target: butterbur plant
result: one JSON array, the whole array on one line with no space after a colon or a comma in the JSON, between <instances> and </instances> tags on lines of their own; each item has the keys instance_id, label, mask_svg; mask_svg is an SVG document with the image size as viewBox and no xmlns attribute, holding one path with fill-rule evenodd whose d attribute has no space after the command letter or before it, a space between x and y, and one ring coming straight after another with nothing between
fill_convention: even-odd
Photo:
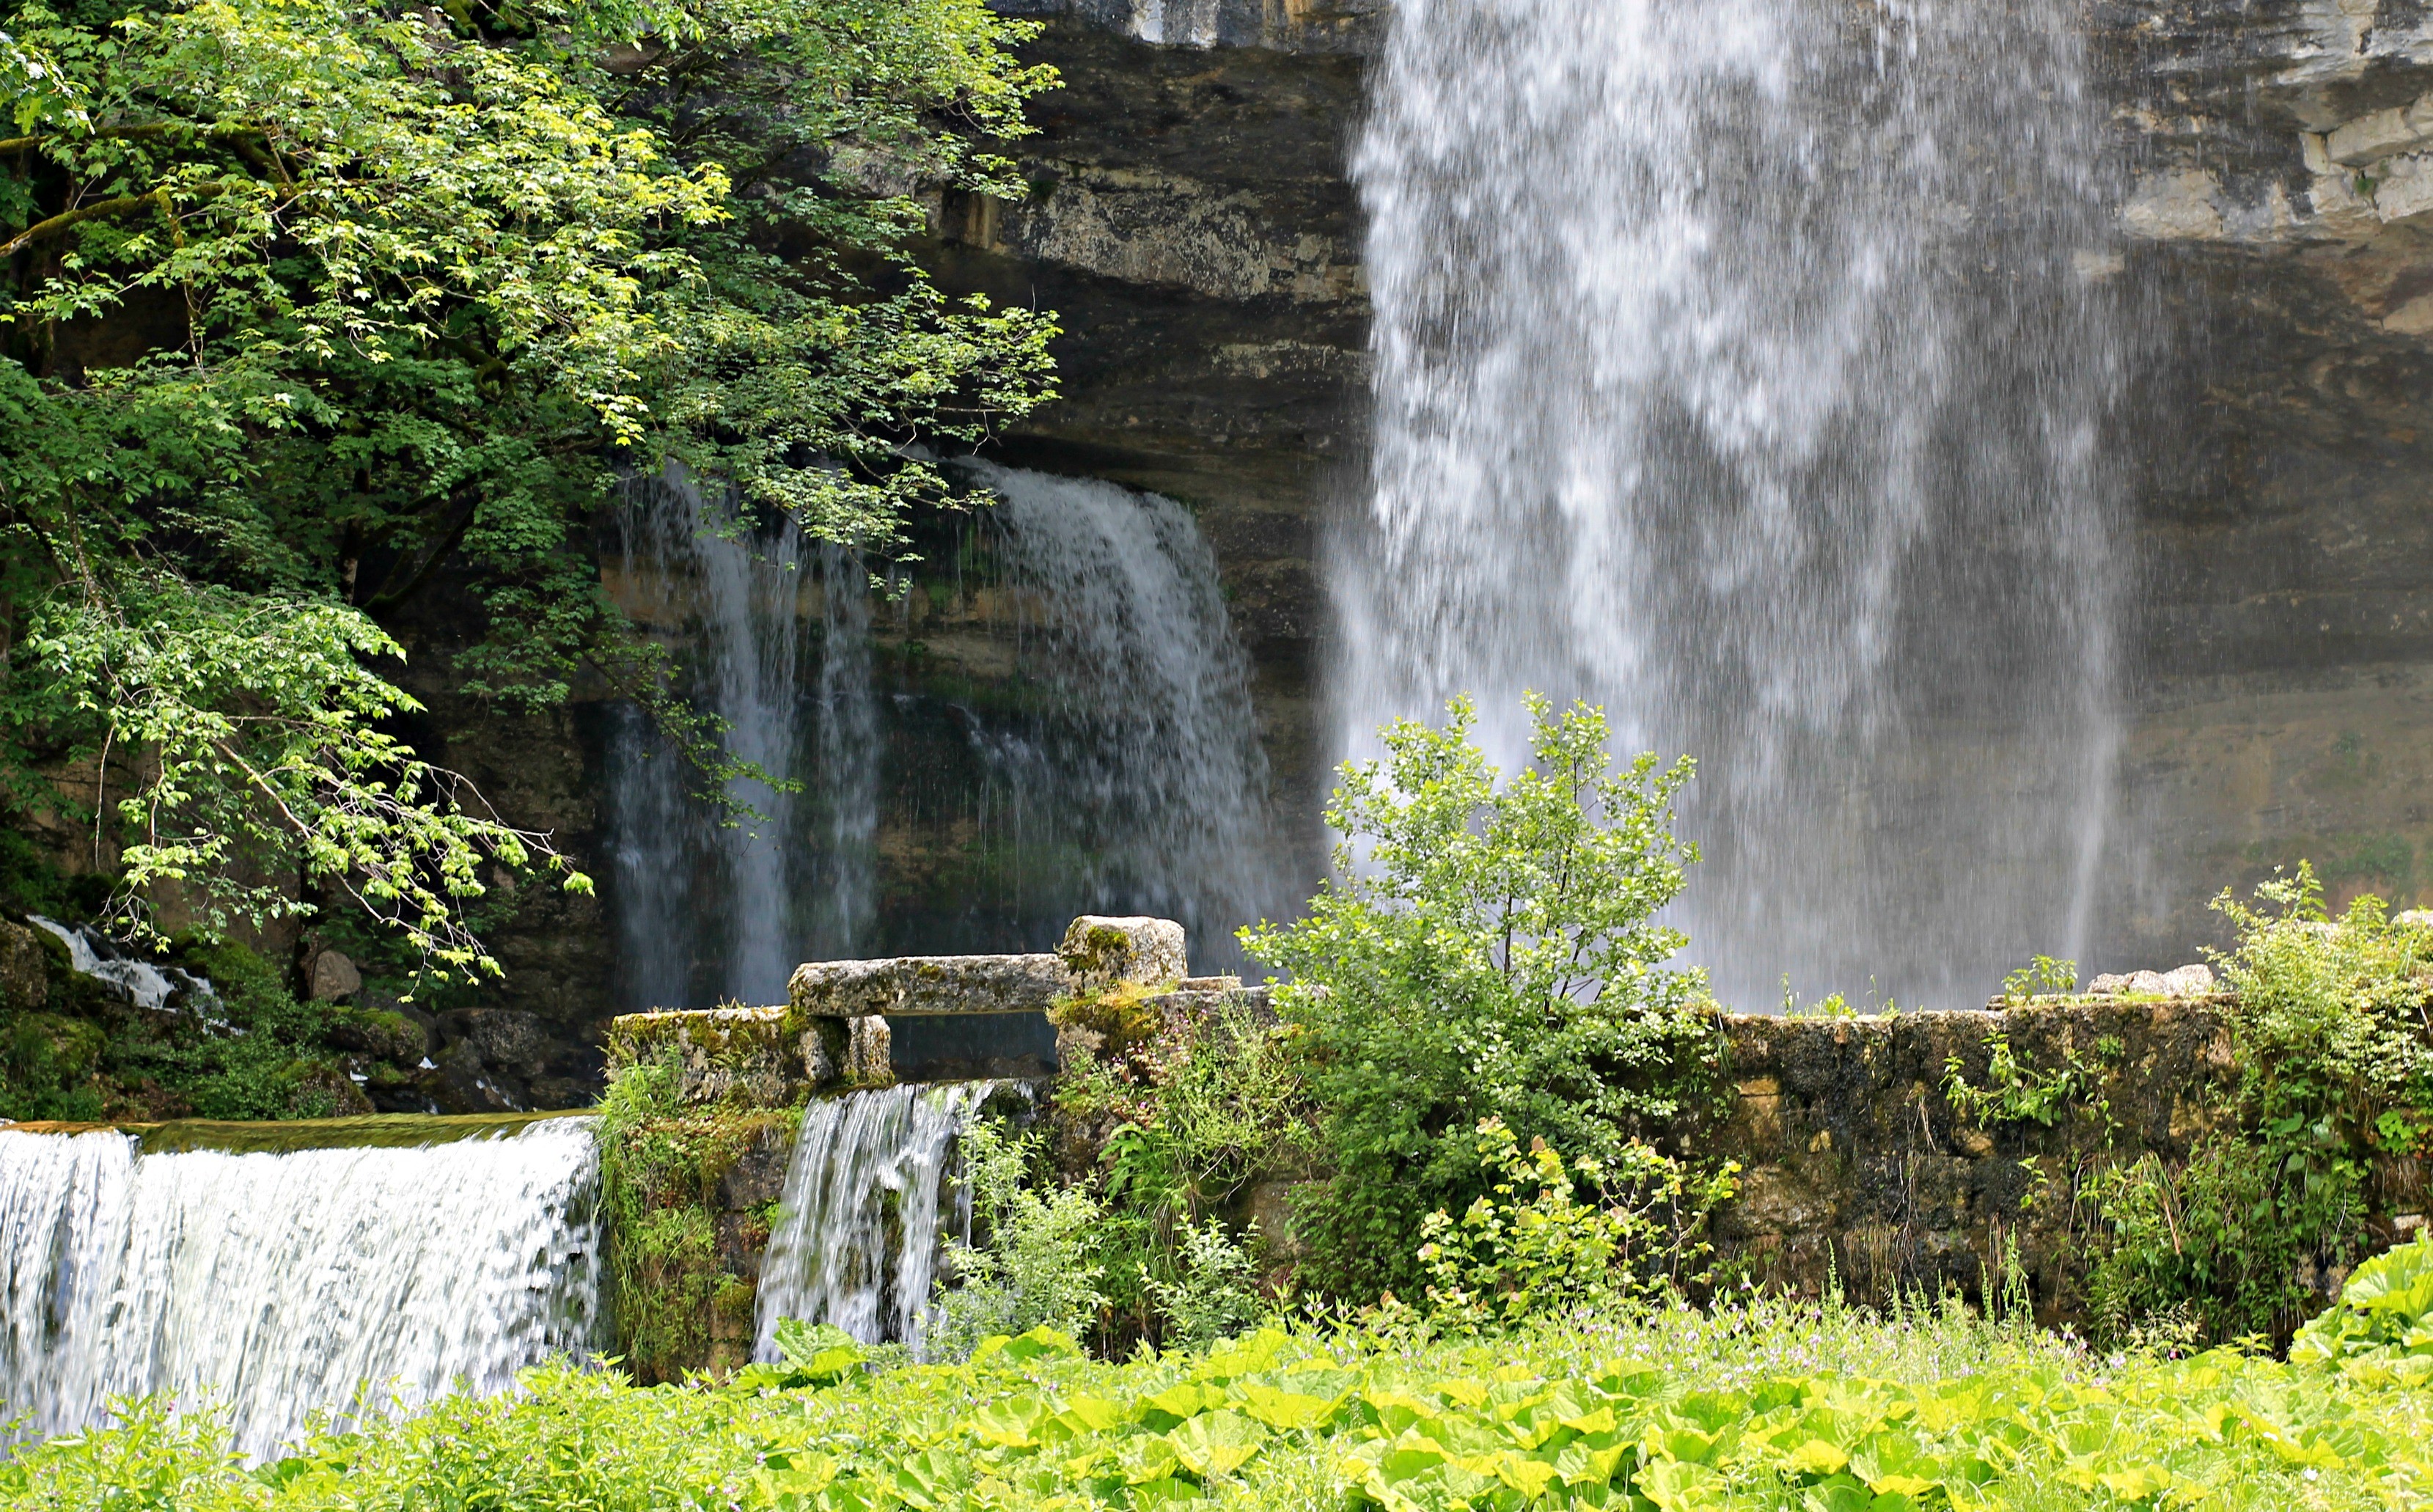
<instances>
[{"instance_id":1,"label":"butterbur plant","mask_svg":"<svg viewBox=\"0 0 2433 1512\"><path fill-rule=\"evenodd\" d=\"M1629 1144L1610 1167L1590 1156L1570 1164L1541 1138L1525 1150L1500 1119L1489 1117L1476 1127L1481 1162L1493 1182L1456 1220L1440 1209L1424 1219L1419 1258L1430 1276L1427 1292L1438 1320L1460 1325L1512 1324L1583 1309L1604 1310L1673 1293L1707 1252L1704 1219L1716 1204L1732 1195L1735 1164L1703 1178L1643 1144Z\"/></svg>"}]
</instances>

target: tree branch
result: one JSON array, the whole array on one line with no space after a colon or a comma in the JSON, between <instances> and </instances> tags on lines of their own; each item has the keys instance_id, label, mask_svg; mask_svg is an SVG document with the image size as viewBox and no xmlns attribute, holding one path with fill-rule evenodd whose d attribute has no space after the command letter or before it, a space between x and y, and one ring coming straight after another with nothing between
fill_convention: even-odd
<instances>
[{"instance_id":1,"label":"tree branch","mask_svg":"<svg viewBox=\"0 0 2433 1512\"><path fill-rule=\"evenodd\" d=\"M148 205L157 207L163 215L176 215L170 190L166 186L138 195L123 195L79 207L34 224L5 244L0 244L0 258L9 257L35 242L54 236L86 221L139 210ZM195 198L209 198L224 192L222 186L206 184L188 191Z\"/></svg>"}]
</instances>

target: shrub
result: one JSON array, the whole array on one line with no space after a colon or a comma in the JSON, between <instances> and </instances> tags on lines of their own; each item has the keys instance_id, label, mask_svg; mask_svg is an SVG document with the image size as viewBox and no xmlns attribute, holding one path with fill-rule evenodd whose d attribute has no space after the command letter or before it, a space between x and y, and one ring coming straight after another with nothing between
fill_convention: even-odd
<instances>
[{"instance_id":1,"label":"shrub","mask_svg":"<svg viewBox=\"0 0 2433 1512\"><path fill-rule=\"evenodd\" d=\"M1432 1210L1463 1211L1484 1189L1477 1131L1483 1119L1600 1163L1620 1163L1640 1131L1683 1113L1711 1079L1720 1043L1701 972L1664 969L1687 940L1654 917L1678 892L1696 850L1672 835L1670 802L1693 770L1687 757L1661 772L1651 755L1617 771L1608 757L1603 713L1582 704L1561 713L1531 694L1535 764L1506 781L1470 739L1475 705L1458 698L1439 729L1404 720L1385 730L1386 760L1345 764L1326 817L1339 835L1335 871L1301 922L1244 931L1250 953L1291 975L1279 1004L1302 1035L1333 1177L1313 1188L1296 1218L1313 1252L1303 1276L1342 1296L1365 1299L1419 1282L1420 1226Z\"/></svg>"},{"instance_id":2,"label":"shrub","mask_svg":"<svg viewBox=\"0 0 2433 1512\"><path fill-rule=\"evenodd\" d=\"M2253 906L2225 892L2214 903L2238 931L2235 949L2218 959L2234 998L2226 1011L2240 1079L2216 1131L2202 1137L2180 1172L2152 1160L2098 1177L2093 1191L2111 1234L2092 1282L2101 1313L2118 1328L2145 1313L2188 1312L2216 1340L2252 1333L2285 1338L2320 1302L2309 1278L2334 1274L2369 1251L2368 1184L2376 1162L2433 1154L2433 931L2391 920L2381 898L2361 895L2338 921L2327 915L2315 874L2303 863L2296 874L2259 885Z\"/></svg>"},{"instance_id":3,"label":"shrub","mask_svg":"<svg viewBox=\"0 0 2433 1512\"><path fill-rule=\"evenodd\" d=\"M1612 1170L1590 1157L1568 1168L1557 1152L1539 1138L1524 1154L1512 1131L1492 1116L1477 1126L1481 1164L1494 1182L1456 1221L1441 1209L1425 1218L1419 1258L1429 1275L1428 1296L1438 1320L1457 1324L1515 1323L1588 1309L1601 1311L1674 1293L1680 1271L1705 1253L1704 1217L1730 1194L1735 1164L1695 1182L1688 1167L1640 1143L1627 1146ZM1577 1196L1584 1182L1591 1200Z\"/></svg>"},{"instance_id":4,"label":"shrub","mask_svg":"<svg viewBox=\"0 0 2433 1512\"><path fill-rule=\"evenodd\" d=\"M1037 1133L1016 1134L995 1123L977 1121L962 1131L959 1145L979 1244L948 1243L948 1278L941 1283L941 1318L929 1340L932 1354L961 1358L989 1335L1017 1334L1040 1327L1077 1335L1093 1324L1107 1300L1097 1288L1104 1268L1097 1255L1101 1205L1080 1185L1036 1187L1029 1180L1041 1143Z\"/></svg>"}]
</instances>

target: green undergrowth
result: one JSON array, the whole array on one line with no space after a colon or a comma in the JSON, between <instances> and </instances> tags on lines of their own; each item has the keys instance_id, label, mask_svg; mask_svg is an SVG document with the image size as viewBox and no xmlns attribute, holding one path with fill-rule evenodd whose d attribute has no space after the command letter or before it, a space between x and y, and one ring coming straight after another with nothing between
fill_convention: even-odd
<instances>
[{"instance_id":1,"label":"green undergrowth","mask_svg":"<svg viewBox=\"0 0 2433 1512\"><path fill-rule=\"evenodd\" d=\"M830 1331L797 1330L787 1358L728 1384L637 1388L613 1374L553 1367L527 1373L522 1397L448 1400L407 1420L311 1440L259 1470L234 1463L209 1416L169 1417L159 1401L128 1404L120 1426L36 1447L0 1470L0 1494L28 1511L319 1512L326 1508L734 1509L738 1512L1045 1512L1196 1504L1281 1511L1597 1508L1670 1512L1972 1512L1976 1509L2423 1507L2433 1477L2433 1397L2364 1371L2220 1351L2184 1360L2097 1355L2023 1325L1985 1322L1954 1304L1880 1315L1756 1300L1706 1313L1682 1307L1568 1319L1484 1338L1437 1335L1424 1323L1372 1315L1356 1328L1266 1330L1204 1351L1141 1351L1126 1363L1098 1362L1048 1330L986 1341L964 1365L877 1368Z\"/></svg>"},{"instance_id":2,"label":"green undergrowth","mask_svg":"<svg viewBox=\"0 0 2433 1512\"><path fill-rule=\"evenodd\" d=\"M2090 1290L2101 1323L2117 1335L2169 1319L2195 1337L2220 1339L2253 1334L2282 1341L2322 1304L2323 1283L2363 1261L2385 1243L2394 1214L2422 1213L2427 1198L2421 1172L2433 1143L2433 929L2391 919L2382 899L2365 894L2336 920L2325 911L2320 882L2303 863L2294 875L2261 885L2252 904L2224 893L2215 904L2238 932L2237 946L2217 960L2231 994L2221 1009L2238 1075L2234 1086L2212 1099L2209 1124L2179 1161L2152 1154L2101 1170L2084 1190L2102 1218Z\"/></svg>"},{"instance_id":3,"label":"green undergrowth","mask_svg":"<svg viewBox=\"0 0 2433 1512\"><path fill-rule=\"evenodd\" d=\"M687 1105L679 1096L679 1071L672 1051L621 1066L598 1111L608 1242L607 1267L619 1353L644 1382L671 1381L704 1366L731 1367L749 1357L756 1290L740 1273L743 1256L766 1249L774 1208L730 1213L722 1199L723 1179L756 1147L790 1151L803 1110Z\"/></svg>"}]
</instances>

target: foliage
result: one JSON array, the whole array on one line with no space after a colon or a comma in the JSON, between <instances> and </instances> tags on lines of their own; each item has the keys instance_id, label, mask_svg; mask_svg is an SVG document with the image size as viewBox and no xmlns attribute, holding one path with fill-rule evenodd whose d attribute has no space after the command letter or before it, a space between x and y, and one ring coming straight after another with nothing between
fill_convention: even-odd
<instances>
[{"instance_id":1,"label":"foliage","mask_svg":"<svg viewBox=\"0 0 2433 1512\"><path fill-rule=\"evenodd\" d=\"M1672 835L1670 802L1693 771L1687 758L1661 772L1651 755L1617 770L1607 756L1604 714L1583 704L1562 712L1531 694L1534 764L1505 781L1470 738L1476 708L1467 698L1452 702L1442 728L1401 721L1385 730L1386 760L1344 765L1327 814L1338 836L1336 871L1299 923L1245 930L1251 954L1290 974L1278 1000L1288 1022L1300 1028L1332 1173L1296 1217L1315 1252L1304 1275L1346 1298L1415 1285L1421 1223L1430 1211L1461 1211L1483 1189L1476 1131L1482 1119L1497 1117L1516 1134L1612 1164L1643 1126L1681 1115L1711 1082L1720 1045L1701 972L1663 967L1687 942L1654 917L1679 892L1695 850Z\"/></svg>"},{"instance_id":2,"label":"foliage","mask_svg":"<svg viewBox=\"0 0 2433 1512\"><path fill-rule=\"evenodd\" d=\"M1183 1501L1271 1511L1557 1507L1785 1512L2203 1507L2229 1511L2423 1505L2433 1404L2424 1392L2226 1351L2177 1363L2094 1360L2067 1344L1932 1310L1878 1321L1839 1311L1762 1303L1711 1315L1668 1310L1633 1321L1539 1330L1485 1343L1265 1331L1212 1351L1097 1363L1046 1332L988 1341L967 1365L842 1371L831 1384L797 1389L642 1389L561 1366L527 1373L523 1396L447 1399L408 1420L310 1441L256 1472L230 1461L209 1419L169 1419L156 1405L133 1407L126 1426L39 1445L0 1468L0 1498L32 1512L176 1506L182 1512L320 1512L324 1509L527 1507L573 1512L705 1506L760 1512L1149 1507Z\"/></svg>"},{"instance_id":3,"label":"foliage","mask_svg":"<svg viewBox=\"0 0 2433 1512\"><path fill-rule=\"evenodd\" d=\"M1480 1161L1493 1183L1456 1221L1440 1209L1424 1219L1419 1258L1429 1273L1428 1296L1438 1322L1510 1324L1678 1295L1678 1283L1708 1251L1703 1233L1707 1215L1732 1193L1736 1164L1704 1180L1643 1144L1630 1144L1611 1170L1591 1156L1571 1166L1541 1138L1525 1154L1502 1120L1489 1117L1477 1129ZM1581 1181L1589 1185L1589 1201L1576 1196Z\"/></svg>"},{"instance_id":4,"label":"foliage","mask_svg":"<svg viewBox=\"0 0 2433 1512\"><path fill-rule=\"evenodd\" d=\"M1957 1113L1982 1128L1999 1122L2032 1122L2048 1129L2055 1127L2071 1108L2079 1105L2094 1092L2096 1074L2073 1052L2065 1052L2065 1065L2049 1070L2037 1070L2031 1059L2015 1050L2007 1033L1999 1031L1987 1035L1988 1059L1987 1084L1982 1087L1969 1082L1963 1061L1956 1055L1946 1058L1943 1091Z\"/></svg>"},{"instance_id":5,"label":"foliage","mask_svg":"<svg viewBox=\"0 0 2433 1512\"><path fill-rule=\"evenodd\" d=\"M1317 1150L1293 1029L1267 1022L1239 1002L1221 998L1211 1007L1165 1012L1127 983L1106 993L1062 1007L1055 1116L1064 1147L1098 1153L1097 1179L1103 1221L1098 1248L1112 1316L1107 1345L1124 1331L1153 1340L1201 1339L1207 1329L1256 1317L1260 1306L1249 1251L1256 1235L1227 1236L1217 1215L1234 1207L1252 1179L1286 1177L1307 1164Z\"/></svg>"},{"instance_id":6,"label":"foliage","mask_svg":"<svg viewBox=\"0 0 2433 1512\"><path fill-rule=\"evenodd\" d=\"M2433 1244L2422 1232L2416 1242L2388 1251L2359 1266L2347 1281L2339 1302L2301 1329L2291 1344L2290 1358L2297 1363L2337 1362L2347 1375L2366 1375L2420 1388L2433 1381Z\"/></svg>"},{"instance_id":7,"label":"foliage","mask_svg":"<svg viewBox=\"0 0 2433 1512\"><path fill-rule=\"evenodd\" d=\"M1164 1321L1163 1337L1169 1346L1199 1350L1249 1330L1266 1312L1251 1252L1259 1240L1254 1223L1239 1243L1214 1215L1199 1223L1180 1220L1175 1227L1175 1273L1171 1279L1148 1275L1143 1284Z\"/></svg>"},{"instance_id":8,"label":"foliage","mask_svg":"<svg viewBox=\"0 0 2433 1512\"><path fill-rule=\"evenodd\" d=\"M795 1318L781 1318L774 1324L771 1335L779 1358L774 1363L753 1362L742 1367L724 1383L723 1390L748 1393L767 1389L787 1390L831 1385L864 1368L869 1351L845 1331L831 1324L810 1324Z\"/></svg>"},{"instance_id":9,"label":"foliage","mask_svg":"<svg viewBox=\"0 0 2433 1512\"><path fill-rule=\"evenodd\" d=\"M755 1292L721 1260L714 1214L721 1180L751 1147L770 1140L790 1143L802 1111L688 1107L681 1098L673 1050L620 1067L600 1107L598 1134L602 1155L603 1205L608 1242L606 1271L621 1353L628 1368L644 1381L672 1380L708 1359L717 1313L728 1310L748 1321ZM765 1215L757 1232L742 1237L765 1245L768 1234Z\"/></svg>"},{"instance_id":10,"label":"foliage","mask_svg":"<svg viewBox=\"0 0 2433 1512\"><path fill-rule=\"evenodd\" d=\"M2040 995L2060 995L2074 993L2079 982L2076 961L2038 955L2026 966L2011 973L2004 978L2001 994L2004 1000L2013 1003L2024 1002Z\"/></svg>"},{"instance_id":11,"label":"foliage","mask_svg":"<svg viewBox=\"0 0 2433 1512\"><path fill-rule=\"evenodd\" d=\"M2337 922L2326 915L2315 875L2303 863L2296 874L2259 885L2253 907L2224 892L2214 904L2238 930L2236 948L2219 960L2234 997L2227 1013L2240 1080L2217 1131L2201 1139L2181 1172L2151 1160L2103 1176L2093 1190L2113 1241L2097 1265L2093 1291L2111 1317L2186 1309L2217 1339L2255 1333L2285 1338L2320 1301L2306 1279L2354 1265L2368 1251L2367 1184L2377 1160L2414 1158L2433 1149L2433 1033L2424 1015L2433 999L2433 931L2391 921L2381 899L2364 894Z\"/></svg>"},{"instance_id":12,"label":"foliage","mask_svg":"<svg viewBox=\"0 0 2433 1512\"><path fill-rule=\"evenodd\" d=\"M1099 1203L1079 1184L1042 1189L1028 1180L1042 1143L1038 1133L1014 1133L993 1122L979 1121L964 1130L958 1144L972 1201L977 1245L949 1241L948 1266L952 1284L941 1283L942 1320L933 1337L935 1350L950 1357L968 1353L990 1334L1010 1334L1042 1327L1071 1335L1089 1328L1107 1300L1098 1288L1103 1268L1098 1257Z\"/></svg>"},{"instance_id":13,"label":"foliage","mask_svg":"<svg viewBox=\"0 0 2433 1512\"><path fill-rule=\"evenodd\" d=\"M164 1012L145 1012L110 995L94 980L72 974L56 955L50 959L50 1012L0 1011L0 1119L296 1119L368 1110L348 1079L349 1066L364 1067L367 1078L400 1078L423 1054L421 1031L399 1019L298 1001L280 974L249 948L230 941L207 946L183 939L166 962L209 978L217 1001L186 1000ZM331 1036L350 1031L368 1053L342 1052Z\"/></svg>"},{"instance_id":14,"label":"foliage","mask_svg":"<svg viewBox=\"0 0 2433 1512\"><path fill-rule=\"evenodd\" d=\"M513 869L552 853L397 739L392 721L417 706L394 681L400 615L448 613L473 641L445 672L472 696L535 706L562 701L579 671L644 700L712 780L740 770L601 594L587 542L621 481L674 469L708 480L737 534L790 514L810 533L884 557L900 550L905 511L946 491L908 443L970 444L1046 396L1048 316L944 297L904 254L924 189L1015 190L984 139L1020 133L1022 101L1053 80L1005 51L1033 29L970 0L558 0L519 6L30 0L10 9L0 55L19 132L0 144L0 798L96 830L104 863L125 867L124 922L139 930L173 883L207 929L316 903L286 883L348 893L457 975L496 969L463 923L488 862Z\"/></svg>"}]
</instances>

